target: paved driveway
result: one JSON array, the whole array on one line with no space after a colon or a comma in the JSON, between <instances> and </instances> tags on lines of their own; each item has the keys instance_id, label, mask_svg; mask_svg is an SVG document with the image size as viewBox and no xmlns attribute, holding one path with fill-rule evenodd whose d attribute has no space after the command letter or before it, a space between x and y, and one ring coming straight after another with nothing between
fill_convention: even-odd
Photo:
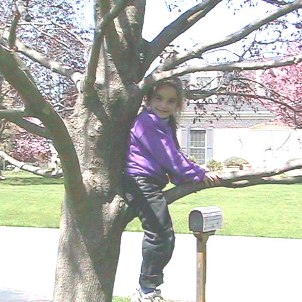
<instances>
[{"instance_id":1,"label":"paved driveway","mask_svg":"<svg viewBox=\"0 0 302 302\"><path fill-rule=\"evenodd\" d=\"M245 237L213 236L208 240L207 266L207 302L302 302L301 284L302 280L302 240L292 239L276 239ZM51 300L54 280L59 230L55 229L20 228L0 227L0 302L12 302L47 301ZM196 238L192 235L177 235L175 252L171 261L165 271L165 283L162 287L163 296L167 299L181 301L195 301L196 277ZM131 294L137 285L137 281L140 267L141 255L140 249L142 234L125 232L122 239L122 247L114 291L115 296L127 296Z\"/></svg>"}]
</instances>

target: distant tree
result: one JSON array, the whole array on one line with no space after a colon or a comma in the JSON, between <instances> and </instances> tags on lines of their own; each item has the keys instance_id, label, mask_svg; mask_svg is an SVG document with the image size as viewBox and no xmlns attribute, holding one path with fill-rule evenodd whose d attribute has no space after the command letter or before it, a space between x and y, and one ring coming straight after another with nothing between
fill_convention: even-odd
<instances>
[{"instance_id":1,"label":"distant tree","mask_svg":"<svg viewBox=\"0 0 302 302\"><path fill-rule=\"evenodd\" d=\"M268 99L263 99L260 101L278 117L278 119L287 124L296 128L302 128L302 62L296 65L286 66L276 69L271 69L263 72L260 76L261 87Z\"/></svg>"},{"instance_id":2,"label":"distant tree","mask_svg":"<svg viewBox=\"0 0 302 302\"><path fill-rule=\"evenodd\" d=\"M36 137L32 134L21 130L15 136L13 143L13 149L11 150L11 154L15 159L23 162L32 163L47 163L50 156L50 147L49 143L46 139L42 139L38 137Z\"/></svg>"},{"instance_id":3,"label":"distant tree","mask_svg":"<svg viewBox=\"0 0 302 302\"><path fill-rule=\"evenodd\" d=\"M56 68L55 61L50 60L51 68L45 68L44 64L36 64L41 58L40 53L50 54L54 58L59 58L62 63L67 62L73 68L84 71L85 58L84 54L87 40L87 31L81 29L82 37L77 34L75 25L79 20L75 16L75 7L68 2L56 1L44 1L45 7L38 7L34 1L4 1L2 2L4 13L0 15L0 21L3 26L9 26L11 21L11 33L9 41L19 53L31 70L34 77L39 79L37 84L46 101L50 102L56 111L61 117L66 118L72 114L74 105L77 95L75 88L69 78L53 72ZM37 136L36 134L41 135L40 128L29 122L28 119L17 117L15 113L15 116L10 115L10 119L1 119L0 146L0 150L7 152L14 161L15 165L18 161L27 162L38 163L37 156L45 159L50 157L50 140ZM24 106L18 94L14 88L4 83L0 88L0 93L1 97L0 104L2 110L13 107L22 111ZM10 122L17 124L21 127L26 127L29 132L34 131L34 135L23 131L18 127L11 126ZM73 51L66 53L69 43L73 43ZM18 26L18 37L14 34L15 26ZM4 38L8 38L7 31L2 32ZM18 10L19 14L14 14L14 5ZM26 39L26 44L20 43L20 39ZM28 166L18 165L23 168ZM51 177L56 175L46 174ZM47 10L47 17L44 16ZM40 172L45 176L44 171Z\"/></svg>"},{"instance_id":4,"label":"distant tree","mask_svg":"<svg viewBox=\"0 0 302 302\"><path fill-rule=\"evenodd\" d=\"M227 104L233 106L234 110L230 113L235 115L237 111L239 115L242 104L247 104L257 112L259 105L266 108L274 114L278 120L294 128L302 128L302 84L301 80L302 74L302 62L296 64L255 71L235 71L224 74L227 81L227 85L219 91L220 99L223 105ZM288 53L294 53L292 49L287 49ZM299 47L295 47L295 51L299 53Z\"/></svg>"},{"instance_id":5,"label":"distant tree","mask_svg":"<svg viewBox=\"0 0 302 302\"><path fill-rule=\"evenodd\" d=\"M72 25L78 21L69 1L3 1L0 30L0 73L16 92L24 104L23 108L7 107L0 111L0 117L13 122L31 132L51 140L59 155L64 175L65 196L62 209L61 232L58 255L54 301L112 301L112 293L120 246L120 238L125 226L134 215L126 205L120 180L124 161L124 154L130 126L136 116L146 89L159 80L199 71L225 71L260 70L299 63L302 59L301 53L281 56L278 52L278 59L264 58L263 51L269 47L273 51L275 46L289 38L283 34L285 25L292 33L291 40L298 40L301 36L301 30L296 27L302 7L301 0L289 1L242 1L236 9L239 15L243 9L252 10L252 6L265 2L270 7L265 15L221 39L214 41L201 40L183 50L162 55L175 40L194 26L201 26L199 22L212 13L212 18L216 18L215 11L217 5L228 5L233 2L225 0L181 1L182 6L176 10L175 20L148 42L142 35L145 16L146 1L140 0L126 1L95 0L93 13L95 24L92 42L88 52L83 42L87 33ZM300 160L274 170L223 176L222 186L237 187L252 185L259 183L293 183L302 182L300 177L275 178L271 176L293 169L302 168ZM60 93L54 84L50 99L44 92L44 68L72 83L78 99L73 104L73 112L64 122L57 111L55 95ZM167 191L166 196L169 203L195 191L206 189L200 184L186 184ZM232 57L225 57L223 49L240 41L244 42L236 54L233 50ZM215 92L203 90L203 94L226 92L227 79L223 77ZM42 126L31 123L27 117L36 117L42 122ZM217 26L224 26L223 22L216 20ZM69 34L68 39L61 38L63 33ZM35 70L36 65L42 65L42 70ZM200 64L189 64L193 59ZM214 50L218 56L213 56Z\"/></svg>"}]
</instances>

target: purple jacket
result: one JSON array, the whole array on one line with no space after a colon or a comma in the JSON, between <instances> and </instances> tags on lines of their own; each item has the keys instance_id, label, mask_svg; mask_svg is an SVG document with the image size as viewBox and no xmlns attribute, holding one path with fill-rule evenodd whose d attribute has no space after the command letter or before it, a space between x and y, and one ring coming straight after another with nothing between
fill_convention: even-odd
<instances>
[{"instance_id":1,"label":"purple jacket","mask_svg":"<svg viewBox=\"0 0 302 302\"><path fill-rule=\"evenodd\" d=\"M137 117L131 130L125 168L125 172L132 176L143 176L152 177L164 185L170 180L174 185L187 182L199 182L203 180L206 171L198 165L190 161L177 147L171 127L168 122L164 121L151 111L144 109Z\"/></svg>"}]
</instances>

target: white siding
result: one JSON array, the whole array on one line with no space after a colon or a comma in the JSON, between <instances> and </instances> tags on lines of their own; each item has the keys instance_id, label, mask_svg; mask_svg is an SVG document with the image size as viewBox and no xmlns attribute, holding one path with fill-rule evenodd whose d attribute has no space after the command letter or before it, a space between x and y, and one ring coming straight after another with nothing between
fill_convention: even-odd
<instances>
[{"instance_id":1,"label":"white siding","mask_svg":"<svg viewBox=\"0 0 302 302\"><path fill-rule=\"evenodd\" d=\"M282 164L291 159L302 157L302 130L296 130L288 128L283 129L269 128L257 129L250 128L224 129L214 129L213 159L220 161L223 161L229 157L234 156L241 157L249 161L253 167L274 166L277 164Z\"/></svg>"}]
</instances>

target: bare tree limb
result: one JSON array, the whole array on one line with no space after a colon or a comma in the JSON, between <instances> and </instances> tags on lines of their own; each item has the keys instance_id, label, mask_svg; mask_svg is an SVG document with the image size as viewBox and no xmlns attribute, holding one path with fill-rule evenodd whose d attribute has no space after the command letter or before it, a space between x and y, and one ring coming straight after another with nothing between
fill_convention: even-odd
<instances>
[{"instance_id":1,"label":"bare tree limb","mask_svg":"<svg viewBox=\"0 0 302 302\"><path fill-rule=\"evenodd\" d=\"M272 177L262 178L256 178L254 179L246 180L239 182L232 183L226 186L226 187L233 188L240 188L247 187L255 185L264 184L286 184L286 185L302 183L302 176L289 176L285 177L271 176Z\"/></svg>"},{"instance_id":2,"label":"bare tree limb","mask_svg":"<svg viewBox=\"0 0 302 302\"><path fill-rule=\"evenodd\" d=\"M20 110L5 110L1 109L0 112L0 119L4 119L13 123L31 133L45 138L47 139L51 139L51 137L46 128L40 126L33 123L28 120L24 119L24 117L32 117L32 115L25 112L26 111Z\"/></svg>"},{"instance_id":3,"label":"bare tree limb","mask_svg":"<svg viewBox=\"0 0 302 302\"><path fill-rule=\"evenodd\" d=\"M17 160L13 158L7 154L3 151L0 151L0 157L1 157L8 162L14 166L24 171L26 171L32 173L36 175L42 176L48 178L60 178L64 175L63 174L62 170L54 171L52 171L33 166L34 165L27 164L23 162Z\"/></svg>"},{"instance_id":4,"label":"bare tree limb","mask_svg":"<svg viewBox=\"0 0 302 302\"><path fill-rule=\"evenodd\" d=\"M78 90L79 90L81 80L82 80L83 76L81 73L67 66L65 66L52 59L41 53L27 46L22 42L18 39L15 40L15 45L16 51L21 53L33 61L38 63L54 72L66 77L72 80L75 84ZM3 38L8 38L8 32L4 30L3 34ZM0 44L1 44L5 46L3 39L2 41L2 44L0 40Z\"/></svg>"},{"instance_id":5,"label":"bare tree limb","mask_svg":"<svg viewBox=\"0 0 302 302\"><path fill-rule=\"evenodd\" d=\"M188 52L182 54L176 55L169 59L165 60L164 65L159 68L166 70L170 69L191 59L198 58L204 53L210 50L225 46L232 44L241 40L247 36L251 33L260 28L264 25L274 20L298 9L302 8L302 4L301 0L296 0L288 4L279 9L278 9L271 13L265 18L261 18L249 24L239 31L229 35L223 39L215 43L198 46L194 49Z\"/></svg>"},{"instance_id":6,"label":"bare tree limb","mask_svg":"<svg viewBox=\"0 0 302 302\"><path fill-rule=\"evenodd\" d=\"M16 38L16 33L19 22L21 17L26 21L30 21L31 19L31 17L28 12L27 9L24 4L23 1L19 0L15 2L17 10L14 14L14 15L10 28L8 38L8 47L11 49L15 48Z\"/></svg>"},{"instance_id":7,"label":"bare tree limb","mask_svg":"<svg viewBox=\"0 0 302 302\"><path fill-rule=\"evenodd\" d=\"M10 49L14 48L16 40L16 32L17 28L20 18L21 17L19 13L15 13L15 14L12 21L9 31L8 42L8 46Z\"/></svg>"},{"instance_id":8,"label":"bare tree limb","mask_svg":"<svg viewBox=\"0 0 302 302\"><path fill-rule=\"evenodd\" d=\"M223 0L207 0L195 6L187 11L161 31L159 35L153 39L153 41L149 43L148 48L146 52L146 57L145 64L146 68L149 67L150 63L170 44L173 40L190 28L198 21L204 17L218 4Z\"/></svg>"},{"instance_id":9,"label":"bare tree limb","mask_svg":"<svg viewBox=\"0 0 302 302\"><path fill-rule=\"evenodd\" d=\"M285 102L279 100L273 97L271 97L259 94L238 93L236 92L221 92L219 93L214 93L217 95L226 96L230 96L239 97L237 96L248 98L250 99L265 100L269 101L273 103L281 105L292 111L295 111L300 112L301 110L300 111L295 109L294 107ZM282 97L281 95L280 97Z\"/></svg>"},{"instance_id":10,"label":"bare tree limb","mask_svg":"<svg viewBox=\"0 0 302 302\"><path fill-rule=\"evenodd\" d=\"M69 45L63 41L64 40L60 38L60 37L52 35L47 33L46 31L42 30L38 27L33 24L32 23L32 27L38 32L44 36L45 36L52 40L54 42L52 43L57 43L57 44L62 46L66 48L69 48Z\"/></svg>"},{"instance_id":11,"label":"bare tree limb","mask_svg":"<svg viewBox=\"0 0 302 302\"><path fill-rule=\"evenodd\" d=\"M85 84L91 87L94 85L96 77L96 71L98 64L98 62L101 46L102 45L105 33L105 30L108 26L118 15L126 6L129 0L122 0L117 3L114 7L110 9L108 13L102 18L100 22L97 22L95 31L94 38L87 66L87 74Z\"/></svg>"},{"instance_id":12,"label":"bare tree limb","mask_svg":"<svg viewBox=\"0 0 302 302\"><path fill-rule=\"evenodd\" d=\"M25 119L17 118L12 118L8 120L18 126L35 135L46 138L47 139L51 139L51 136L45 127L42 127L31 122Z\"/></svg>"},{"instance_id":13,"label":"bare tree limb","mask_svg":"<svg viewBox=\"0 0 302 302\"><path fill-rule=\"evenodd\" d=\"M279 67L297 64L302 62L302 53L297 55L288 57L280 59L267 60L260 62L251 61L219 64L200 66L186 66L180 67L166 71L154 72L145 78L140 85L147 82L149 83L154 82L175 76L181 76L186 74L191 73L202 71L217 71L252 70L266 69Z\"/></svg>"},{"instance_id":14,"label":"bare tree limb","mask_svg":"<svg viewBox=\"0 0 302 302\"><path fill-rule=\"evenodd\" d=\"M25 21L30 22L32 18L29 13L27 8L26 7L24 3L24 1L18 0L16 2L16 6L19 13Z\"/></svg>"},{"instance_id":15,"label":"bare tree limb","mask_svg":"<svg viewBox=\"0 0 302 302\"><path fill-rule=\"evenodd\" d=\"M0 119L5 118L3 119L8 119L8 120L12 118L22 118L26 116L30 116L31 115L27 115L24 110L14 110L4 109L0 109Z\"/></svg>"},{"instance_id":16,"label":"bare tree limb","mask_svg":"<svg viewBox=\"0 0 302 302\"><path fill-rule=\"evenodd\" d=\"M73 32L64 26L61 25L61 24L53 22L52 20L50 23L50 24L54 25L59 28L66 32L71 36L73 37L80 43L84 46L86 46L86 42L77 34Z\"/></svg>"},{"instance_id":17,"label":"bare tree limb","mask_svg":"<svg viewBox=\"0 0 302 302\"><path fill-rule=\"evenodd\" d=\"M252 171L250 172L238 171L231 173L226 173L220 176L222 180L219 187L237 188L259 184L289 184L302 183L302 175L294 177L283 176L275 177L276 175L280 175L292 170L302 169L302 159L298 159L289 162L286 166L275 168L270 170ZM202 183L186 183L165 191L165 196L169 205L178 199L183 197L189 194L202 190L207 189L213 187L207 187Z\"/></svg>"},{"instance_id":18,"label":"bare tree limb","mask_svg":"<svg viewBox=\"0 0 302 302\"><path fill-rule=\"evenodd\" d=\"M286 1L272 0L262 0L263 2L278 6L283 5L285 5L289 3Z\"/></svg>"}]
</instances>

